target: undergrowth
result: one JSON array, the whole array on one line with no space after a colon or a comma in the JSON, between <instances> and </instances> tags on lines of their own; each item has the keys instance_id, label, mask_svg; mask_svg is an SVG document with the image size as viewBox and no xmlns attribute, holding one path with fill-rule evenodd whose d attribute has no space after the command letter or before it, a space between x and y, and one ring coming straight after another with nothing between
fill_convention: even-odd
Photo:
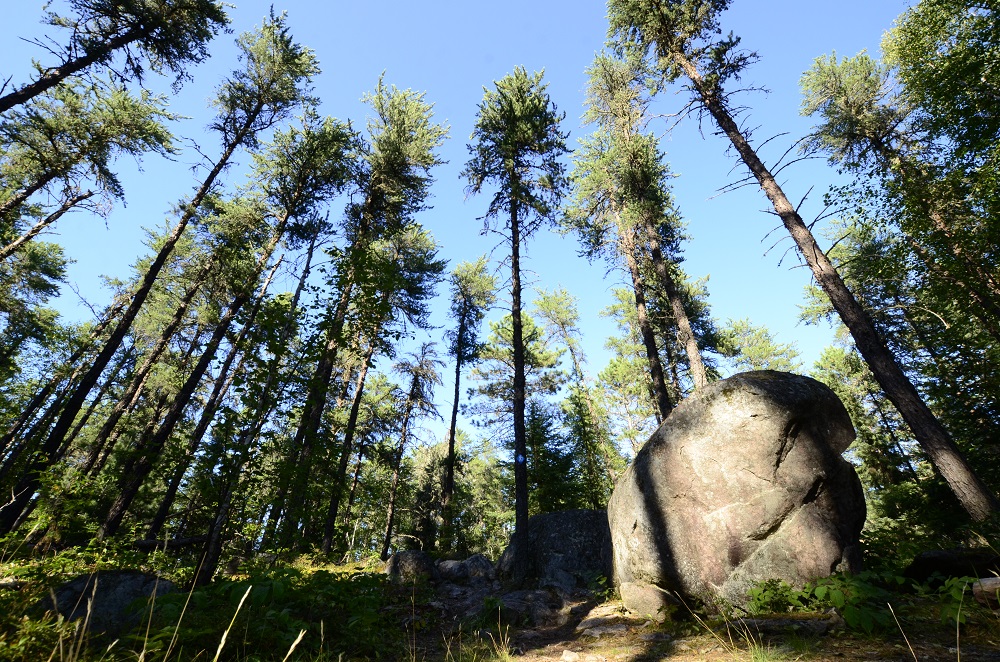
<instances>
[{"instance_id":1,"label":"undergrowth","mask_svg":"<svg viewBox=\"0 0 1000 662\"><path fill-rule=\"evenodd\" d=\"M488 597L479 614L462 623L457 635L444 633L428 586L394 585L374 565L330 566L306 557L282 567L253 566L243 575L218 579L207 586L159 596L139 625L115 642L88 632L84 621L70 622L37 606L50 588L78 575L113 569L139 569L165 576L180 585L194 577L194 569L160 553L147 554L108 546L96 545L37 555L7 553L0 563L0 574L8 586L0 589L0 662L55 660L62 662L213 659L245 662L293 659L315 662L359 660L437 660L437 648L448 662L476 662L511 658L511 637L499 618L500 601ZM965 627L987 627L1000 636L1000 619L976 604L970 593L971 578L935 578L919 585L888 571L830 576L797 588L780 581L766 581L752 589L746 611L752 615L839 614L847 628L863 636L889 636L896 631L915 632L934 622L955 632L954 642ZM725 624L724 648L757 659L774 659L775 651L758 634L736 620ZM713 626L706 615L694 610L687 619L673 619L674 636L685 636ZM603 583L591 587L602 600L612 599L615 593Z\"/></svg>"},{"instance_id":2,"label":"undergrowth","mask_svg":"<svg viewBox=\"0 0 1000 662\"><path fill-rule=\"evenodd\" d=\"M869 634L897 628L897 622L890 605L936 605L940 622L945 625L960 625L965 623L970 613L979 609L971 597L971 586L977 580L972 577L933 577L925 583L914 582L890 572L867 572L854 575L838 574L809 583L799 590L780 580L769 580L761 583L750 591L747 610L751 615L790 613L831 613L831 609L841 616L849 629Z\"/></svg>"},{"instance_id":3,"label":"undergrowth","mask_svg":"<svg viewBox=\"0 0 1000 662\"><path fill-rule=\"evenodd\" d=\"M142 623L115 642L85 631L82 621L68 622L60 615L45 611L37 605L51 587L75 576L103 570L125 568L149 570L159 561L155 556L108 553L107 549L85 548L29 559L12 559L0 565L0 572L13 586L0 589L0 662L47 660L163 660L211 659L223 641L217 660L282 660L294 648L294 659L316 660L401 659L406 643L399 627L399 613L410 604L412 589L390 585L383 574L358 567L318 567L305 563L273 569L257 569L245 576L217 580L204 587L158 596ZM175 579L193 576L191 568L171 573Z\"/></svg>"}]
</instances>

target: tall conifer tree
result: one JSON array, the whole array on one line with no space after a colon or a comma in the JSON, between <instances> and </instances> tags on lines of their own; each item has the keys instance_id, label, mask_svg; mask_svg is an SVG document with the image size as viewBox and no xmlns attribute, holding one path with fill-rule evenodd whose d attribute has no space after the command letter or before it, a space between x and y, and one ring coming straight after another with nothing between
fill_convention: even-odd
<instances>
[{"instance_id":1,"label":"tall conifer tree","mask_svg":"<svg viewBox=\"0 0 1000 662\"><path fill-rule=\"evenodd\" d=\"M495 82L495 90L486 89L468 149L471 155L462 174L468 179L468 194L479 194L489 187L496 189L484 218L487 228L498 227L510 246L512 343L513 347L513 422L514 442L515 514L513 582L522 583L527 575L526 557L528 505L528 488L526 467L524 341L521 315L522 293L520 255L522 241L527 239L545 223L553 223L566 186L563 163L559 159L567 151L566 138L559 125L565 114L559 114L542 81L542 71L529 75L523 67L516 67L514 72Z\"/></svg>"}]
</instances>

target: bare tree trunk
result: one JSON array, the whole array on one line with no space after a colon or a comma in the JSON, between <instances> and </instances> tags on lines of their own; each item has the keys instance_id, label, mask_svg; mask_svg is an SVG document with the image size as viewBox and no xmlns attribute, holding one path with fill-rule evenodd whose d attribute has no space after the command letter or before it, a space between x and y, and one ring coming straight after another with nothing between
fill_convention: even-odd
<instances>
[{"instance_id":1,"label":"bare tree trunk","mask_svg":"<svg viewBox=\"0 0 1000 662\"><path fill-rule=\"evenodd\" d=\"M216 261L213 254L203 265L180 301L170 321L162 330L159 338L146 354L140 367L136 370L128 387L111 411L94 440L94 450L87 464L92 467L96 455L103 446L124 414L134 408L142 395L142 391L152 370L180 326L194 298L215 267Z\"/></svg>"},{"instance_id":2,"label":"bare tree trunk","mask_svg":"<svg viewBox=\"0 0 1000 662\"><path fill-rule=\"evenodd\" d=\"M23 235L13 241L0 249L0 260L4 259L15 252L18 248L32 239L44 229L59 219L69 210L78 204L88 199L95 194L91 191L87 191L70 198L64 201L57 210L37 223Z\"/></svg>"},{"instance_id":3,"label":"bare tree trunk","mask_svg":"<svg viewBox=\"0 0 1000 662\"><path fill-rule=\"evenodd\" d=\"M25 451L32 448L40 435L58 414L60 401L58 396L40 419L36 421L24 436L21 443L10 452L0 470L0 484L5 484ZM67 437L65 441L55 452L53 457L54 461L60 459L65 455L72 440L103 398L117 374L129 362L127 357L123 357L112 369L111 374L102 384L100 390L88 409L81 418L75 429Z\"/></svg>"},{"instance_id":4,"label":"bare tree trunk","mask_svg":"<svg viewBox=\"0 0 1000 662\"><path fill-rule=\"evenodd\" d=\"M453 397L453 402L448 433L448 452L446 460L446 470L444 483L442 487L442 516L443 522L442 533L437 545L445 552L449 551L454 539L454 518L452 501L455 485L457 420L460 398L460 386L462 367L463 363L461 359L464 348L458 347L456 353L455 381ZM464 317L461 321L456 336L458 343L464 337L465 331L463 327L465 323Z\"/></svg>"},{"instance_id":5,"label":"bare tree trunk","mask_svg":"<svg viewBox=\"0 0 1000 662\"><path fill-rule=\"evenodd\" d=\"M365 457L367 453L367 447L364 443L360 443L356 452L357 460L355 464L351 486L348 492L348 498L341 521L345 528L349 526L352 513L352 509L355 501L360 480L360 475L362 471ZM350 547L351 541L348 539L348 552Z\"/></svg>"},{"instance_id":6,"label":"bare tree trunk","mask_svg":"<svg viewBox=\"0 0 1000 662\"><path fill-rule=\"evenodd\" d=\"M371 239L372 226L371 211L372 200L370 194L365 200L356 237L347 254L348 266L342 282L340 296L328 330L326 342L314 373L309 383L302 415L293 440L293 447L309 448L320 429L326 404L328 388L341 344L356 276L356 262L362 259Z\"/></svg>"},{"instance_id":7,"label":"bare tree trunk","mask_svg":"<svg viewBox=\"0 0 1000 662\"><path fill-rule=\"evenodd\" d=\"M155 434L145 442L140 441L138 458L124 467L122 480L118 483L119 492L96 535L98 541L116 533L127 510L150 472L212 361L235 316L251 297L249 293L239 293L218 323L199 360L172 403ZM261 267L267 262L281 234L280 229L265 249L257 267ZM276 269L276 264L261 287L261 298L268 287Z\"/></svg>"},{"instance_id":8,"label":"bare tree trunk","mask_svg":"<svg viewBox=\"0 0 1000 662\"><path fill-rule=\"evenodd\" d=\"M520 243L520 233L518 200L511 200L510 208L511 248L512 349L514 366L513 387L514 466L515 492L515 525L512 541L514 556L512 564L512 581L515 586L520 586L525 582L528 572L527 541L528 499L528 486L525 412L526 398L525 353L521 312Z\"/></svg>"},{"instance_id":9,"label":"bare tree trunk","mask_svg":"<svg viewBox=\"0 0 1000 662\"><path fill-rule=\"evenodd\" d=\"M324 534L321 549L324 554L329 554L332 549L334 535L341 496L346 480L347 467L353 451L353 441L356 430L364 388L366 378L377 343L376 338L381 329L376 329L356 379L355 391L345 433L337 469L332 481L332 494L327 513L324 529Z\"/></svg>"},{"instance_id":10,"label":"bare tree trunk","mask_svg":"<svg viewBox=\"0 0 1000 662\"><path fill-rule=\"evenodd\" d=\"M645 350L651 378L654 403L656 407L658 422L662 422L669 414L673 407L669 397L663 368L656 342L655 334L648 317L645 295L645 287L635 254L635 246L633 238L627 233L622 233L620 240L622 244L622 252L626 260L632 281L639 328Z\"/></svg>"},{"instance_id":11,"label":"bare tree trunk","mask_svg":"<svg viewBox=\"0 0 1000 662\"><path fill-rule=\"evenodd\" d=\"M180 464L172 477L165 494L146 534L146 539L156 539L168 517L171 506L191 460L197 451L234 379L242 370L245 354L241 355L240 362L233 371L233 364L242 347L248 333L255 321L266 291L262 290L255 303L238 337L234 340L220 369L211 394L203 409L198 423L189 440L184 459Z\"/></svg>"},{"instance_id":12,"label":"bare tree trunk","mask_svg":"<svg viewBox=\"0 0 1000 662\"><path fill-rule=\"evenodd\" d=\"M138 26L107 41L84 56L68 61L61 66L47 69L37 81L23 86L12 92L0 98L0 113L4 112L15 106L23 104L34 97L55 86L67 78L96 63L104 61L116 50L148 35L147 31Z\"/></svg>"},{"instance_id":13,"label":"bare tree trunk","mask_svg":"<svg viewBox=\"0 0 1000 662\"><path fill-rule=\"evenodd\" d=\"M691 325L676 283L671 274L662 253L659 236L654 225L649 222L644 223L647 240L653 265L671 307L676 327L677 340L684 349L688 359L689 370L696 390L704 387L707 383L707 372L698 347L697 341Z\"/></svg>"},{"instance_id":14,"label":"bare tree trunk","mask_svg":"<svg viewBox=\"0 0 1000 662\"><path fill-rule=\"evenodd\" d=\"M405 406L399 444L393 458L393 476L390 488L386 527L383 545L380 557L383 561L388 561L394 524L396 505L396 500L400 478L402 460L408 438L409 425L416 400L417 377L414 376Z\"/></svg>"},{"instance_id":15,"label":"bare tree trunk","mask_svg":"<svg viewBox=\"0 0 1000 662\"><path fill-rule=\"evenodd\" d=\"M241 439L257 438L267 418L274 407L274 388L278 378L281 355L276 355L270 361L267 379L262 393L256 418L253 422L241 435ZM281 332L281 347L287 347L293 328L292 317L297 309L303 291L310 275L312 262L319 237L319 229L311 236L305 263L289 307L290 314ZM278 492L272 504L261 542L262 546L268 542L273 540L277 530L277 523L284 508L289 482L279 480Z\"/></svg>"},{"instance_id":16,"label":"bare tree trunk","mask_svg":"<svg viewBox=\"0 0 1000 662\"><path fill-rule=\"evenodd\" d=\"M68 451L72 443L83 429L91 417L107 396L118 374L122 369L125 364L129 362L128 357L122 357L118 364L113 368L110 376L100 386L96 395L91 400L84 414L78 418L73 428L66 437L62 445L57 451L55 456L57 460L61 460Z\"/></svg>"},{"instance_id":17,"label":"bare tree trunk","mask_svg":"<svg viewBox=\"0 0 1000 662\"><path fill-rule=\"evenodd\" d=\"M1000 502L975 473L944 428L926 405L881 338L870 318L841 279L835 267L816 242L811 232L772 175L749 144L730 114L718 91L704 81L694 64L683 53L675 52L673 58L691 81L703 105L711 114L720 128L728 137L742 160L760 184L812 272L853 337L855 344L875 378L908 425L919 443L970 516L977 521L986 520L1000 508Z\"/></svg>"},{"instance_id":18,"label":"bare tree trunk","mask_svg":"<svg viewBox=\"0 0 1000 662\"><path fill-rule=\"evenodd\" d=\"M89 348L89 343L95 341L124 306L119 299L109 308L104 317L90 333L86 341L67 358L63 366L75 366L68 378L60 377L58 368L42 389L35 395L14 424L0 439L0 455L4 452L19 435L27 441L35 437L48 423L40 424L40 420L36 420L30 431L23 435L21 433L53 392L64 382L70 388L82 372L80 361ZM59 411L64 395L59 393L41 418L51 420Z\"/></svg>"},{"instance_id":19,"label":"bare tree trunk","mask_svg":"<svg viewBox=\"0 0 1000 662\"><path fill-rule=\"evenodd\" d=\"M232 505L235 486L227 482L214 518L210 527L207 541L201 563L194 581L194 586L204 586L211 581L218 567L224 542L223 535L229 520L229 515ZM237 477L230 480L238 480Z\"/></svg>"}]
</instances>

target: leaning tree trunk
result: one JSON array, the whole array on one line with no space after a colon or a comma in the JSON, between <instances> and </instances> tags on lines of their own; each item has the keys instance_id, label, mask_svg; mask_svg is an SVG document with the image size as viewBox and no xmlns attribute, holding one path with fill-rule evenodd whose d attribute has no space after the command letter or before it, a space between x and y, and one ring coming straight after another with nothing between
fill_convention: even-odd
<instances>
[{"instance_id":1,"label":"leaning tree trunk","mask_svg":"<svg viewBox=\"0 0 1000 662\"><path fill-rule=\"evenodd\" d=\"M191 303L215 267L215 256L211 255L206 261L197 274L178 304L171 319L162 330L156 342L147 352L142 364L134 373L126 390L112 409L95 438L92 456L97 454L111 436L114 429L124 414L131 410L139 400L151 372L168 346L186 316ZM90 459L88 463L91 467L94 460Z\"/></svg>"},{"instance_id":2,"label":"leaning tree trunk","mask_svg":"<svg viewBox=\"0 0 1000 662\"><path fill-rule=\"evenodd\" d=\"M245 339L254 323L265 295L263 290L258 297L238 336L232 343L229 351L219 371L212 391L202 411L197 424L188 441L185 455L172 476L156 514L150 524L146 534L146 540L156 539L165 523L185 473L202 442L205 435L235 378L242 371L246 354L241 352ZM234 370L232 367L238 354L241 359Z\"/></svg>"},{"instance_id":3,"label":"leaning tree trunk","mask_svg":"<svg viewBox=\"0 0 1000 662\"><path fill-rule=\"evenodd\" d=\"M293 439L293 447L310 448L320 429L326 405L328 388L341 344L356 278L358 261L364 261L367 249L372 239L373 226L371 214L372 198L369 193L364 202L360 221L355 240L349 248L347 254L348 265L342 281L340 297L328 330L325 344L313 375L309 381L301 418Z\"/></svg>"},{"instance_id":4,"label":"leaning tree trunk","mask_svg":"<svg viewBox=\"0 0 1000 662\"><path fill-rule=\"evenodd\" d=\"M34 194L56 179L57 173L49 171L44 174L20 191L15 193L0 205L0 218L9 216L30 198Z\"/></svg>"},{"instance_id":5,"label":"leaning tree trunk","mask_svg":"<svg viewBox=\"0 0 1000 662\"><path fill-rule=\"evenodd\" d=\"M280 373L279 369L283 354L277 353L270 359L266 381L252 422L241 434L241 440L258 437L268 417L275 407L274 389ZM279 346L287 349L293 330L293 317L298 308L300 298L310 276L316 245L320 234L318 228L310 239L305 262L289 307L289 316L282 328ZM279 482L278 497L272 501L270 512L276 516L268 518L261 544L262 546L273 539L276 532L276 522L283 508L288 487L287 482ZM265 520L265 514L261 513L261 520Z\"/></svg>"},{"instance_id":6,"label":"leaning tree trunk","mask_svg":"<svg viewBox=\"0 0 1000 662\"><path fill-rule=\"evenodd\" d=\"M811 232L770 172L757 155L730 114L718 90L704 81L696 67L683 53L675 52L673 58L692 83L703 105L726 135L767 196L812 272L851 334L857 348L868 365L873 375L912 431L916 439L970 516L977 521L986 520L1000 508L1000 502L975 473L945 429L926 405L878 333L870 317L850 291L825 253L821 250Z\"/></svg>"},{"instance_id":7,"label":"leaning tree trunk","mask_svg":"<svg viewBox=\"0 0 1000 662\"><path fill-rule=\"evenodd\" d=\"M663 256L660 246L660 239L655 227L651 222L645 222L644 225L652 263L669 302L675 320L677 340L684 349L688 359L689 369L696 390L704 387L707 383L707 371L703 360L677 285Z\"/></svg>"},{"instance_id":8,"label":"leaning tree trunk","mask_svg":"<svg viewBox=\"0 0 1000 662\"><path fill-rule=\"evenodd\" d=\"M359 486L361 474L364 467L364 460L368 453L368 448L363 440L359 443L355 454L357 458L354 467L353 475L348 495L343 514L340 518L343 525L346 529L350 528L353 507L357 496L357 490ZM345 555L349 555L353 544L353 532L345 537L346 542ZM357 523L355 523L355 531L357 527Z\"/></svg>"},{"instance_id":9,"label":"leaning tree trunk","mask_svg":"<svg viewBox=\"0 0 1000 662\"><path fill-rule=\"evenodd\" d=\"M341 496L346 478L347 465L353 452L353 439L355 434L365 382L370 363L371 349L369 355L360 369L356 379L355 392L345 431L345 438L338 463L337 472L333 479L332 491L324 526L324 535L321 546L322 554L329 555L332 551ZM359 475L355 473L351 489L349 493L344 516L344 522L349 521L350 513L353 503ZM363 449L358 449L358 473L361 467ZM346 464L343 458L347 458Z\"/></svg>"},{"instance_id":10,"label":"leaning tree trunk","mask_svg":"<svg viewBox=\"0 0 1000 662\"><path fill-rule=\"evenodd\" d=\"M353 452L353 441L356 431L360 408L366 377L372 361L377 342L377 337L381 330L381 325L374 330L368 350L360 367L356 381L355 392L345 431L344 439L336 472L333 478L332 493L324 527L324 536L321 549L324 554L331 553L336 523L350 459Z\"/></svg>"},{"instance_id":11,"label":"leaning tree trunk","mask_svg":"<svg viewBox=\"0 0 1000 662\"><path fill-rule=\"evenodd\" d=\"M65 200L57 210L38 222L24 234L0 249L0 260L4 260L15 252L23 245L31 240L47 227L58 220L68 211L80 203L96 195L93 191L86 191L86 192L73 196Z\"/></svg>"},{"instance_id":12,"label":"leaning tree trunk","mask_svg":"<svg viewBox=\"0 0 1000 662\"><path fill-rule=\"evenodd\" d=\"M109 58L114 51L128 45L133 42L148 36L150 29L139 26L133 28L122 34L115 36L83 56L71 60L58 67L47 69L39 79L5 95L0 98L0 113L7 111L11 108L25 103L34 97L57 85L69 77L96 63L102 62Z\"/></svg>"},{"instance_id":13,"label":"leaning tree trunk","mask_svg":"<svg viewBox=\"0 0 1000 662\"><path fill-rule=\"evenodd\" d=\"M218 323L199 360L176 396L158 429L147 441L141 442L137 459L127 465L118 484L118 495L109 509L103 524L99 527L96 538L100 540L115 534L128 508L152 469L162 450L180 419L212 361L234 318L251 297L248 293L239 293ZM280 236L278 231L266 248L258 266L265 265ZM262 292L266 290L274 273L273 269L262 286Z\"/></svg>"},{"instance_id":14,"label":"leaning tree trunk","mask_svg":"<svg viewBox=\"0 0 1000 662\"><path fill-rule=\"evenodd\" d=\"M68 399L64 408L36 457L14 490L15 496L5 509L0 512L0 533L9 532L24 506L39 487L42 473L54 460L56 454L77 415L112 358L120 347L151 290L154 283L167 262L188 224L195 216L199 207L212 189L217 178L223 171L237 149L252 132L255 120L264 109L264 101L259 101L255 109L248 113L242 126L238 129L218 160L189 203L185 205L183 213L145 273L129 304L103 348L82 378L77 387Z\"/></svg>"},{"instance_id":15,"label":"leaning tree trunk","mask_svg":"<svg viewBox=\"0 0 1000 662\"><path fill-rule=\"evenodd\" d=\"M21 443L11 450L0 469L0 486L8 485L8 480L14 480L10 473L16 468L21 469L18 464L25 452L34 452L47 426L51 424L58 414L62 396L57 396L44 413L42 417L35 422L22 437ZM67 451L70 443L107 393L118 374L129 361L127 356L121 358L117 364L112 368L111 373L101 386L97 395L72 432L68 435L66 439L53 453L53 460L61 459ZM30 455L26 461L30 465Z\"/></svg>"},{"instance_id":16,"label":"leaning tree trunk","mask_svg":"<svg viewBox=\"0 0 1000 662\"><path fill-rule=\"evenodd\" d=\"M63 459L75 440L87 424L90 419L105 400L113 386L116 379L126 364L130 363L130 357L124 355L119 361L117 365L113 367L109 376L100 386L96 394L91 400L85 412L78 419L58 450L55 456L57 460Z\"/></svg>"},{"instance_id":17,"label":"leaning tree trunk","mask_svg":"<svg viewBox=\"0 0 1000 662\"><path fill-rule=\"evenodd\" d=\"M645 295L645 287L635 253L634 239L626 233L621 234L622 249L632 280L639 329L646 353L647 362L652 382L653 397L657 412L658 423L664 421L671 411L673 406L670 400L662 364L656 342L655 334L649 320Z\"/></svg>"},{"instance_id":18,"label":"leaning tree trunk","mask_svg":"<svg viewBox=\"0 0 1000 662\"><path fill-rule=\"evenodd\" d=\"M54 418L61 406L65 393L58 393L44 414L30 427L28 432L23 434L24 428L30 423L52 394L63 382L69 390L83 371L79 363L90 347L90 343L97 340L123 307L121 299L117 299L106 312L104 318L95 325L84 342L68 357L62 365L67 367L76 366L68 377L60 377L58 367L43 388L39 390L25 408L14 424L0 439L0 456L4 453L11 443L19 436L26 440L33 439L39 431L47 427L47 423L41 423L42 420Z\"/></svg>"}]
</instances>

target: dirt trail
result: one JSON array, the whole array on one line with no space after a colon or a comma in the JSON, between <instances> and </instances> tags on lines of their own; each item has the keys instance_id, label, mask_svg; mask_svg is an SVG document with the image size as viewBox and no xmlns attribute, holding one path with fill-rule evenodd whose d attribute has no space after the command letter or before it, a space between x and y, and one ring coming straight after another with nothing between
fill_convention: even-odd
<instances>
[{"instance_id":1,"label":"dirt trail","mask_svg":"<svg viewBox=\"0 0 1000 662\"><path fill-rule=\"evenodd\" d=\"M713 623L712 628L697 622L661 625L625 612L620 602L609 602L595 606L587 603L572 604L567 622L559 626L532 628L509 628L505 638L484 631L478 634L491 648L495 643L503 650L509 650L513 660L529 662L650 662L662 660L717 662L739 660L770 661L843 662L847 660L884 660L930 662L1000 662L1000 626L967 628L960 634L957 648L955 631L931 622L921 625L918 632L907 632L908 643L899 632L868 636L847 632L824 616L758 619L749 622ZM447 635L423 650L425 660L461 660L453 643L450 652L441 646Z\"/></svg>"}]
</instances>

